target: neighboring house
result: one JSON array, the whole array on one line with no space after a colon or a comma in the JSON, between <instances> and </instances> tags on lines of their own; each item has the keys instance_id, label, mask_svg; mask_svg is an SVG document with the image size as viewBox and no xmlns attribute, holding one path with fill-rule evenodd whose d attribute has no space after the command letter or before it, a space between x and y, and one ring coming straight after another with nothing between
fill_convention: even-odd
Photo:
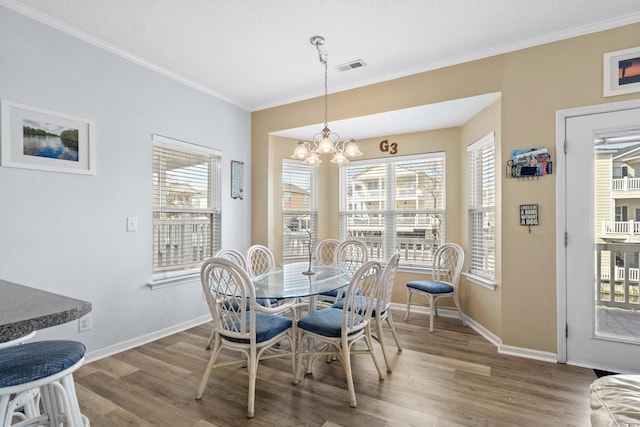
<instances>
[{"instance_id":1,"label":"neighboring house","mask_svg":"<svg viewBox=\"0 0 640 427\"><path fill-rule=\"evenodd\" d=\"M385 171L384 166L376 165L365 169L353 177L353 184L348 191L350 206L346 206L348 211L357 211L361 214L352 217L353 223L349 224L348 228L351 234L358 237L367 237L379 235L384 229L384 216L374 213L368 214L367 211L380 212L385 211L386 195L383 178ZM395 207L397 211L405 210L409 211L439 209L438 202L442 199L444 188L443 177L415 170L409 167L398 166L396 170ZM432 214L426 220L412 213L397 219L396 232L398 237L426 238L431 239L440 235L441 220L438 214Z\"/></svg>"},{"instance_id":2,"label":"neighboring house","mask_svg":"<svg viewBox=\"0 0 640 427\"><path fill-rule=\"evenodd\" d=\"M635 304L630 308L637 308L640 258L640 145L636 143L631 145L617 144L596 146L595 157L595 232L598 262L600 273L598 279L601 291L600 298L602 305L610 305L627 308L627 301ZM610 285L612 275L614 279L613 291ZM612 291L616 294L612 300L609 295ZM625 290L625 276L629 288Z\"/></svg>"}]
</instances>

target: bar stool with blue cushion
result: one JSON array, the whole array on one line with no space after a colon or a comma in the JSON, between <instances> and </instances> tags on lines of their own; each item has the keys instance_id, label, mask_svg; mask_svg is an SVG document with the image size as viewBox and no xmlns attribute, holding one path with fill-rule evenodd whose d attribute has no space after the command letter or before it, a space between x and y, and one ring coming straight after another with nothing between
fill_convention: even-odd
<instances>
[{"instance_id":1,"label":"bar stool with blue cushion","mask_svg":"<svg viewBox=\"0 0 640 427\"><path fill-rule=\"evenodd\" d=\"M422 280L410 281L406 283L407 293L407 301L405 321L409 318L412 294L416 293L427 296L430 308L430 324L429 331L433 333L433 321L434 315L437 315L437 300L444 297L452 297L456 308L458 312L463 325L466 326L464 316L461 310L457 292L459 279L464 262L464 252L461 246L454 243L446 243L439 247L434 255L432 273L432 280Z\"/></svg>"},{"instance_id":2,"label":"bar stool with blue cushion","mask_svg":"<svg viewBox=\"0 0 640 427\"><path fill-rule=\"evenodd\" d=\"M89 427L89 421L80 411L72 375L84 362L85 346L80 342L64 340L52 340L50 341L39 341L0 349L0 419L3 427L17 425L21 427L42 425L76 427ZM38 415L29 417L17 410L24 395L32 392L35 387L40 389L40 400L38 404Z\"/></svg>"}]
</instances>

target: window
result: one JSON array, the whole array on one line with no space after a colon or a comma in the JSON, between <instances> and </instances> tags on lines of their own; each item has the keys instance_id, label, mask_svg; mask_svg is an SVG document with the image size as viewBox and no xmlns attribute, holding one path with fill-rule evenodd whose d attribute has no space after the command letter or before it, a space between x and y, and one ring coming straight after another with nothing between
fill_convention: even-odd
<instances>
[{"instance_id":1,"label":"window","mask_svg":"<svg viewBox=\"0 0 640 427\"><path fill-rule=\"evenodd\" d=\"M183 272L199 268L203 260L209 257L220 248L220 235L221 219L220 204L221 186L220 155L214 150L160 136L153 135L153 273Z\"/></svg>"},{"instance_id":2,"label":"window","mask_svg":"<svg viewBox=\"0 0 640 427\"><path fill-rule=\"evenodd\" d=\"M282 191L283 197L282 201L283 229L283 261L288 262L295 260L307 259L309 255L309 240L317 243L317 210L315 192L316 194L316 174L317 168L284 160L282 167Z\"/></svg>"},{"instance_id":3,"label":"window","mask_svg":"<svg viewBox=\"0 0 640 427\"><path fill-rule=\"evenodd\" d=\"M469 231L470 267L470 273L492 280L495 276L495 159L494 134L493 132L472 144L468 147L469 175L470 181L468 186L469 190L468 199Z\"/></svg>"},{"instance_id":4,"label":"window","mask_svg":"<svg viewBox=\"0 0 640 427\"><path fill-rule=\"evenodd\" d=\"M627 206L616 206L615 209L615 221L618 222L623 222L628 220L627 213Z\"/></svg>"},{"instance_id":5,"label":"window","mask_svg":"<svg viewBox=\"0 0 640 427\"><path fill-rule=\"evenodd\" d=\"M397 251L401 253L401 265L421 267L431 266L434 252L445 240L445 153L433 153L424 155L355 161L340 167L340 226L341 238L356 238L365 242L369 249L370 259L385 260Z\"/></svg>"}]
</instances>

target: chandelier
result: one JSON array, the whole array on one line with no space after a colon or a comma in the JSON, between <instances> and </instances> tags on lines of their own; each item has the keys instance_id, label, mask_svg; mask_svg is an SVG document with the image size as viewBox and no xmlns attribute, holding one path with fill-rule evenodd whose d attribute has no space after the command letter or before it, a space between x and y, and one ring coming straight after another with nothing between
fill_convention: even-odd
<instances>
[{"instance_id":1,"label":"chandelier","mask_svg":"<svg viewBox=\"0 0 640 427\"><path fill-rule=\"evenodd\" d=\"M325 154L333 154L332 163L348 163L350 157L356 157L362 155L354 139L346 140L340 140L338 134L331 132L328 126L327 115L328 110L327 105L328 94L327 83L327 55L320 50L320 46L324 45L325 39L321 36L314 36L310 38L310 43L317 49L320 62L324 67L324 127L321 132L315 134L310 142L300 140L297 145L291 158L303 160L305 164L314 165L321 164L320 155Z\"/></svg>"}]
</instances>

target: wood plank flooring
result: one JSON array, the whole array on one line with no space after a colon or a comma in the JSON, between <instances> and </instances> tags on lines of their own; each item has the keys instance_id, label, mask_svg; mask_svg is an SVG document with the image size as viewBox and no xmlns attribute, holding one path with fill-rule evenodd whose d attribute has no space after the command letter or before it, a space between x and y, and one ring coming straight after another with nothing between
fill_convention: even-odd
<instances>
[{"instance_id":1,"label":"wood plank flooring","mask_svg":"<svg viewBox=\"0 0 640 427\"><path fill-rule=\"evenodd\" d=\"M274 359L260 362L256 387L255 418L248 420L246 416L248 381L246 370L238 366L214 370L201 401L196 401L194 396L210 354L205 348L211 325L206 324L83 366L74 376L82 411L90 419L92 427L146 426L186 427L269 426L320 426L324 427L419 426L453 427L458 426L589 426L589 385L596 377L592 370L498 354L495 346L455 319L443 317L436 318L435 333L428 333L428 316L415 313L408 322L402 322L404 312L394 311L396 327L405 351L398 353L390 333L385 336L394 371L381 382L369 356L355 354L352 358L358 408L350 408L343 368L339 362L317 361L313 366L313 374L305 376L298 385L293 385L289 359ZM375 344L380 363L384 363L379 347Z\"/></svg>"}]
</instances>

